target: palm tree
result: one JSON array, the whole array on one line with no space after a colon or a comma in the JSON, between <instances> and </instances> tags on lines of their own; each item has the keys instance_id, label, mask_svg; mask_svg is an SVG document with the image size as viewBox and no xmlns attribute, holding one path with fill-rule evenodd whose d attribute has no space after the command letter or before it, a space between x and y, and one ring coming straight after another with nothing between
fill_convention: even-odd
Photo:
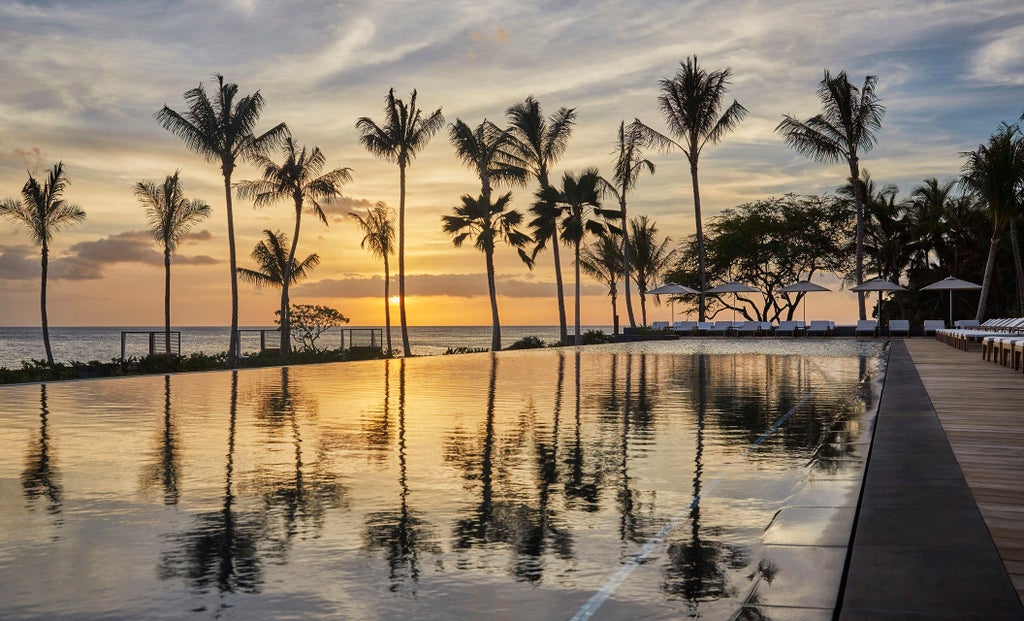
<instances>
[{"instance_id":1,"label":"palm tree","mask_svg":"<svg viewBox=\"0 0 1024 621\"><path fill-rule=\"evenodd\" d=\"M293 284L307 277L314 267L319 264L321 258L314 252L297 264L292 258L295 254L289 247L288 237L283 232L266 229L263 231L265 239L257 243L250 255L260 268L256 270L238 267L238 277L258 288L266 287L283 288L286 276ZM282 332L281 340L284 341L284 332L288 311L286 307L279 321Z\"/></svg>"},{"instance_id":2,"label":"palm tree","mask_svg":"<svg viewBox=\"0 0 1024 621\"><path fill-rule=\"evenodd\" d=\"M601 236L598 240L581 250L580 259L580 265L583 271L608 286L608 294L611 298L613 325L618 328L617 300L619 276L624 275L624 258L623 245L620 240L623 235L616 235L610 232Z\"/></svg>"},{"instance_id":3,"label":"palm tree","mask_svg":"<svg viewBox=\"0 0 1024 621\"><path fill-rule=\"evenodd\" d=\"M41 324L47 363L52 366L54 362L49 337L47 313L47 284L49 244L55 232L85 220L86 213L77 205L65 202L63 195L69 181L65 173L62 162L58 162L51 170L46 181L41 186L31 173L22 189L23 202L15 199L4 199L0 204L0 218L5 218L21 225L27 230L33 242L41 246L41 275L40 296Z\"/></svg>"},{"instance_id":4,"label":"palm tree","mask_svg":"<svg viewBox=\"0 0 1024 621\"><path fill-rule=\"evenodd\" d=\"M633 124L649 141L665 150L680 149L689 162L694 204L695 222L698 251L698 266L701 291L706 290L706 258L698 177L699 157L705 146L718 144L726 133L734 129L747 113L747 109L735 100L723 110L724 100L731 78L731 68L709 72L698 65L697 56L684 60L674 77L660 80L662 94L658 97L659 107L675 140L657 132L637 120ZM705 301L702 293L699 297L699 321L705 321Z\"/></svg>"},{"instance_id":5,"label":"palm tree","mask_svg":"<svg viewBox=\"0 0 1024 621\"><path fill-rule=\"evenodd\" d=\"M395 227L394 222L394 210L390 208L382 201L378 201L373 209L367 209L365 217L353 212L347 214L357 222L364 234L363 238L360 243L361 248L368 249L372 255L383 259L384 265L384 288L385 328L388 357L392 354L390 307L390 277L388 256L394 254Z\"/></svg>"},{"instance_id":6,"label":"palm tree","mask_svg":"<svg viewBox=\"0 0 1024 621\"><path fill-rule=\"evenodd\" d=\"M636 186L639 176L645 169L654 175L655 165L649 160L643 158L643 132L632 123L627 130L624 120L620 124L616 148L616 159L614 165L614 174L611 182L602 179L602 185L605 191L612 193L619 203L622 222L628 222L627 207L627 193ZM635 328L636 324L631 299L630 282L631 276L628 227L623 227L620 250L626 307L630 326ZM614 301L615 297L613 293L613 312L615 306Z\"/></svg>"},{"instance_id":7,"label":"palm tree","mask_svg":"<svg viewBox=\"0 0 1024 621\"><path fill-rule=\"evenodd\" d=\"M631 254L634 258L634 270L633 275L634 281L641 293L651 288L651 285L658 281L661 275L670 265L678 251L670 248L671 240L670 236L658 242L656 223L649 220L648 216L642 215L629 221L631 236ZM641 311L643 325L648 325L647 321L645 297L641 295Z\"/></svg>"},{"instance_id":8,"label":"palm tree","mask_svg":"<svg viewBox=\"0 0 1024 621\"><path fill-rule=\"evenodd\" d=\"M522 214L516 210L506 210L511 200L511 193L507 193L497 199L493 204L482 194L476 199L469 195L461 196L462 204L453 208L455 214L442 216L443 230L453 236L453 244L459 248L466 239L475 238L475 247L484 252L492 317L492 351L501 350L501 330L496 295L494 252L497 241L502 241L518 250L520 257L528 266L532 266L532 259L521 249L530 241L530 237L517 229L522 220Z\"/></svg>"},{"instance_id":9,"label":"palm tree","mask_svg":"<svg viewBox=\"0 0 1024 621\"><path fill-rule=\"evenodd\" d=\"M393 87L386 98L384 124L379 125L368 117L362 117L356 121L356 128L360 133L359 141L374 156L398 164L400 179L398 246L399 290L399 307L404 357L412 356L408 335L405 301L406 294L405 281L405 222L406 168L429 141L432 136L443 127L444 121L440 108L425 117L416 104L417 91L413 90L408 104L395 97Z\"/></svg>"},{"instance_id":10,"label":"palm tree","mask_svg":"<svg viewBox=\"0 0 1024 621\"><path fill-rule=\"evenodd\" d=\"M575 110L563 107L546 119L536 99L531 95L522 102L512 105L506 112L514 140L511 151L519 163L537 179L542 194L550 189L549 175L550 167L554 165L565 151L575 123ZM560 325L560 340L567 343L567 326L556 223L561 212L549 206L543 213L544 217L534 220L539 226L534 226L535 255L546 246L547 239L551 240L556 280L556 291ZM540 206L536 204L531 211L537 212Z\"/></svg>"},{"instance_id":11,"label":"palm tree","mask_svg":"<svg viewBox=\"0 0 1024 621\"><path fill-rule=\"evenodd\" d=\"M957 183L954 179L941 184L937 178L932 177L924 180L922 184L915 186L910 195L912 213L911 217L922 242L918 260L919 268L928 269L931 255L941 262L945 254L944 250L947 244L945 235L948 222L948 216L954 201L953 191Z\"/></svg>"},{"instance_id":12,"label":"palm tree","mask_svg":"<svg viewBox=\"0 0 1024 621\"><path fill-rule=\"evenodd\" d=\"M876 142L876 134L880 129L885 110L875 94L876 76L867 76L861 89L849 84L845 70L833 77L827 69L816 94L824 106L821 113L803 122L786 114L775 130L784 133L786 143L799 153L826 164L846 161L849 167L850 179L855 191L856 223L856 257L855 276L858 285L863 282L864 254L864 213L867 197L860 179L859 153L869 151ZM859 293L859 319L866 319L865 296Z\"/></svg>"},{"instance_id":13,"label":"palm tree","mask_svg":"<svg viewBox=\"0 0 1024 621\"><path fill-rule=\"evenodd\" d=\"M479 176L481 184L481 195L488 203L491 198L492 182L513 185L522 185L525 181L527 172L509 152L513 142L513 138L509 131L501 129L486 119L473 130L464 121L458 119L449 127L449 137L459 159Z\"/></svg>"},{"instance_id":14,"label":"palm tree","mask_svg":"<svg viewBox=\"0 0 1024 621\"><path fill-rule=\"evenodd\" d=\"M581 345L580 271L580 247L587 233L598 235L604 235L608 230L603 220L617 218L622 214L616 210L603 210L600 205L600 176L596 168L590 168L577 177L570 173L564 173L561 189L549 188L546 192L541 192L538 203L542 205L555 205L565 213L560 225L561 230L560 237L561 241L573 247L575 264L575 303L574 310L575 332L575 345ZM612 228L615 233L619 229Z\"/></svg>"},{"instance_id":15,"label":"palm tree","mask_svg":"<svg viewBox=\"0 0 1024 621\"><path fill-rule=\"evenodd\" d=\"M1000 241L1002 230L1006 223L1019 215L1020 188L1024 178L1024 143L1017 125L1004 124L989 139L988 144L980 144L975 151L961 153L967 160L963 166L962 185L986 203L993 228L976 317L979 322L983 318L991 285L996 253Z\"/></svg>"},{"instance_id":16,"label":"palm tree","mask_svg":"<svg viewBox=\"0 0 1024 621\"><path fill-rule=\"evenodd\" d=\"M352 180L351 168L338 168L322 174L327 159L317 146L308 151L305 147L298 148L289 135L282 146L283 163L279 165L264 155L257 155L253 161L262 171L262 179L251 181L242 181L237 188L240 197L253 199L255 207L262 207L281 200L292 200L295 208L295 224L288 259L285 265L281 298L281 357L286 358L291 352L289 316L289 278L288 270L294 261L300 230L301 216L305 206L326 226L328 222L321 203L341 196L341 187Z\"/></svg>"},{"instance_id":17,"label":"palm tree","mask_svg":"<svg viewBox=\"0 0 1024 621\"><path fill-rule=\"evenodd\" d=\"M180 138L188 149L201 155L207 162L219 162L224 180L228 235L231 291L231 334L226 366L235 367L238 348L238 309L237 268L231 189L231 177L239 159L250 160L282 142L288 134L287 126L282 122L261 135L256 135L254 129L264 105L264 100L259 91L236 100L238 85L224 82L222 75L215 74L218 84L212 102L202 84L185 92L184 98L189 110L181 114L166 106L153 115L163 127Z\"/></svg>"},{"instance_id":18,"label":"palm tree","mask_svg":"<svg viewBox=\"0 0 1024 621\"><path fill-rule=\"evenodd\" d=\"M151 233L155 240L163 246L165 275L164 300L164 323L165 353L171 353L170 335L171 315L170 297L171 293L171 257L183 235L187 233L192 227L210 216L211 208L206 202L198 199L186 199L179 178L180 169L166 177L163 184L158 186L154 181L139 181L134 188L134 193L146 211Z\"/></svg>"}]
</instances>

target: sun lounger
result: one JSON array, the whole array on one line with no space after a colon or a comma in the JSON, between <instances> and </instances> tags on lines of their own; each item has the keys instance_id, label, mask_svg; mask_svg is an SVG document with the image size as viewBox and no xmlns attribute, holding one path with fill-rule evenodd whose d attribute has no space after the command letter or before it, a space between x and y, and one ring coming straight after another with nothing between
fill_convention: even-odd
<instances>
[{"instance_id":1,"label":"sun lounger","mask_svg":"<svg viewBox=\"0 0 1024 621\"><path fill-rule=\"evenodd\" d=\"M822 320L812 320L807 330L807 335L815 334L819 334L822 336L829 336L832 332L832 324L830 321Z\"/></svg>"},{"instance_id":2,"label":"sun lounger","mask_svg":"<svg viewBox=\"0 0 1024 621\"><path fill-rule=\"evenodd\" d=\"M697 322L693 321L681 321L673 323L672 330L677 333L691 335L696 333L697 329Z\"/></svg>"},{"instance_id":3,"label":"sun lounger","mask_svg":"<svg viewBox=\"0 0 1024 621\"><path fill-rule=\"evenodd\" d=\"M874 320L858 320L855 330L855 336L860 336L864 335L875 336L877 331L877 322Z\"/></svg>"},{"instance_id":4,"label":"sun lounger","mask_svg":"<svg viewBox=\"0 0 1024 621\"><path fill-rule=\"evenodd\" d=\"M657 331L666 330L669 328L669 322L665 321L655 321L650 324L650 328Z\"/></svg>"},{"instance_id":5,"label":"sun lounger","mask_svg":"<svg viewBox=\"0 0 1024 621\"><path fill-rule=\"evenodd\" d=\"M696 327L697 333L700 335L705 335L709 333L713 327L714 323L705 321L703 322L697 322Z\"/></svg>"},{"instance_id":6,"label":"sun lounger","mask_svg":"<svg viewBox=\"0 0 1024 621\"><path fill-rule=\"evenodd\" d=\"M801 322L795 321L780 321L774 332L776 335L780 335L794 336L804 329L805 326Z\"/></svg>"},{"instance_id":7,"label":"sun lounger","mask_svg":"<svg viewBox=\"0 0 1024 621\"><path fill-rule=\"evenodd\" d=\"M923 324L923 334L927 336L936 334L936 331L945 328L945 324L944 320L934 320L925 320Z\"/></svg>"},{"instance_id":8,"label":"sun lounger","mask_svg":"<svg viewBox=\"0 0 1024 621\"><path fill-rule=\"evenodd\" d=\"M898 334L909 337L910 333L910 324L908 320L890 320L888 324L888 333L890 337Z\"/></svg>"},{"instance_id":9,"label":"sun lounger","mask_svg":"<svg viewBox=\"0 0 1024 621\"><path fill-rule=\"evenodd\" d=\"M733 321L723 321L715 321L713 326L708 330L708 334L713 335L724 335L730 332L735 332L736 327Z\"/></svg>"},{"instance_id":10,"label":"sun lounger","mask_svg":"<svg viewBox=\"0 0 1024 621\"><path fill-rule=\"evenodd\" d=\"M761 334L762 330L761 322L757 321L745 321L736 325L736 329L739 334L756 335Z\"/></svg>"}]
</instances>

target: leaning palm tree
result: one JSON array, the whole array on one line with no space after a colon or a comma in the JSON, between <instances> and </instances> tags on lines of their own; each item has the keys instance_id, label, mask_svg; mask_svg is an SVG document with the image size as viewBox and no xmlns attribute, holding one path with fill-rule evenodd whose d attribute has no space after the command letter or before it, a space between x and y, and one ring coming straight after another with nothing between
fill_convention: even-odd
<instances>
[{"instance_id":1,"label":"leaning palm tree","mask_svg":"<svg viewBox=\"0 0 1024 621\"><path fill-rule=\"evenodd\" d=\"M492 338L491 351L501 350L501 334L496 292L494 257L495 245L500 241L518 250L520 257L528 266L532 266L532 260L522 249L531 240L530 236L517 229L522 220L522 214L516 210L506 209L511 200L511 193L506 193L492 203L482 195L478 199L468 195L461 196L462 204L453 208L454 215L442 215L443 230L453 236L453 244L459 248L466 239L475 238L475 247L484 253L492 318Z\"/></svg>"},{"instance_id":2,"label":"leaning palm tree","mask_svg":"<svg viewBox=\"0 0 1024 621\"><path fill-rule=\"evenodd\" d=\"M538 103L531 94L522 102L513 105L506 111L514 141L511 151L520 165L527 169L537 180L542 194L550 189L549 170L565 152L575 121L575 110L563 107L546 119ZM559 210L549 205L543 211L542 218L533 220L540 226L534 226L535 256L550 239L556 279L556 292L560 326L560 341L567 342L567 324L564 301L564 290L560 262L558 236L556 223L560 214ZM536 205L531 210L536 212L540 205Z\"/></svg>"},{"instance_id":3,"label":"leaning palm tree","mask_svg":"<svg viewBox=\"0 0 1024 621\"><path fill-rule=\"evenodd\" d=\"M294 254L289 247L289 241L286 234L265 229L263 232L265 239L257 243L250 255L260 269L238 268L238 277L258 288L266 287L283 288L286 276L293 284L307 277L315 266L319 265L320 259L316 253L312 253L300 262L290 259ZM289 309L285 309L280 315L281 340L284 341L284 331Z\"/></svg>"},{"instance_id":4,"label":"leaning palm tree","mask_svg":"<svg viewBox=\"0 0 1024 621\"><path fill-rule=\"evenodd\" d=\"M40 295L41 325L47 362L51 367L54 363L49 336L47 313L47 283L49 244L54 234L64 228L85 220L86 213L77 205L65 202L63 195L69 181L65 173L62 162L58 162L51 170L47 179L41 186L31 173L22 190L23 201L12 199L6 199L0 202L0 218L4 218L22 225L28 232L33 242L41 246L41 276Z\"/></svg>"},{"instance_id":5,"label":"leaning palm tree","mask_svg":"<svg viewBox=\"0 0 1024 621\"><path fill-rule=\"evenodd\" d=\"M146 211L151 235L163 246L165 275L164 300L164 325L165 353L171 353L170 335L171 315L171 257L181 239L192 227L210 216L211 208L206 202L198 199L186 199L179 178L180 170L166 177L161 186L152 181L139 181L134 188L134 193Z\"/></svg>"},{"instance_id":6,"label":"leaning palm tree","mask_svg":"<svg viewBox=\"0 0 1024 621\"><path fill-rule=\"evenodd\" d=\"M631 253L635 260L633 276L639 292L643 292L649 289L669 267L677 254L677 250L670 248L671 238L667 237L659 241L657 237L657 228L656 223L649 220L648 216L642 215L629 221L631 236ZM646 305L645 297L641 295L641 311L643 325L647 325Z\"/></svg>"},{"instance_id":7,"label":"leaning palm tree","mask_svg":"<svg viewBox=\"0 0 1024 621\"><path fill-rule=\"evenodd\" d=\"M962 185L987 205L987 211L993 227L976 318L980 322L983 318L991 285L996 253L1001 237L1003 227L1012 219L1019 216L1020 185L1024 182L1024 142L1017 126L1003 123L995 135L991 136L987 144L981 144L973 151L961 154L968 159L963 166Z\"/></svg>"},{"instance_id":8,"label":"leaning palm tree","mask_svg":"<svg viewBox=\"0 0 1024 621\"><path fill-rule=\"evenodd\" d=\"M570 173L564 173L561 189L551 188L540 194L538 203L557 206L565 213L560 225L561 232L559 236L562 242L573 247L575 268L574 345L581 345L580 254L581 245L588 232L598 236L606 234L609 229L618 234L618 229L606 224L606 220L621 217L619 210L602 210L600 200L600 176L596 168L590 168L577 177Z\"/></svg>"},{"instance_id":9,"label":"leaning palm tree","mask_svg":"<svg viewBox=\"0 0 1024 621\"><path fill-rule=\"evenodd\" d=\"M494 183L504 183L510 185L522 185L526 180L527 172L510 152L514 138L508 130L503 130L486 119L476 128L472 128L461 119L457 119L449 128L449 138L460 160L478 175L481 185L481 195L485 200L490 201Z\"/></svg>"},{"instance_id":10,"label":"leaning palm tree","mask_svg":"<svg viewBox=\"0 0 1024 621\"><path fill-rule=\"evenodd\" d=\"M264 133L257 135L254 130L265 102L259 91L236 100L238 85L224 82L222 75L215 74L218 84L212 101L201 84L183 94L188 110L182 114L166 106L153 115L163 127L180 138L188 149L197 153L209 162L219 162L224 180L228 236L231 291L231 334L226 366L235 367L238 342L238 299L236 253L231 188L231 178L239 159L250 160L281 143L288 134L287 126L282 122Z\"/></svg>"},{"instance_id":11,"label":"leaning palm tree","mask_svg":"<svg viewBox=\"0 0 1024 621\"><path fill-rule=\"evenodd\" d=\"M624 260L623 245L620 240L622 236L609 232L599 237L599 239L581 250L580 259L580 264L582 271L608 286L608 294L611 300L613 324L617 329L617 303L619 278L624 275Z\"/></svg>"},{"instance_id":12,"label":"leaning palm tree","mask_svg":"<svg viewBox=\"0 0 1024 621\"><path fill-rule=\"evenodd\" d=\"M406 168L429 141L432 136L443 127L444 119L440 108L425 117L416 104L417 91L413 90L408 104L395 97L393 87L386 98L384 123L379 125L368 117L362 117L356 121L356 128L360 133L359 141L370 153L387 161L397 163L399 170L400 192L399 198L398 257L399 281L399 307L404 356L411 356L405 302L406 293L405 280L405 224Z\"/></svg>"},{"instance_id":13,"label":"leaning palm tree","mask_svg":"<svg viewBox=\"0 0 1024 621\"><path fill-rule=\"evenodd\" d=\"M627 207L627 193L636 186L639 176L645 169L653 175L656 167L650 160L643 158L643 133L633 123L627 128L623 120L619 128L615 153L614 172L612 182L602 179L603 190L612 193L619 203L622 222L628 222ZM623 227L620 249L626 308L630 326L635 328L636 324L631 299L630 282L631 276L628 227ZM613 291L613 311L615 306L615 295Z\"/></svg>"},{"instance_id":14,"label":"leaning palm tree","mask_svg":"<svg viewBox=\"0 0 1024 621\"><path fill-rule=\"evenodd\" d=\"M388 356L392 356L390 305L390 285L389 256L394 254L395 229L394 220L394 210L390 208L382 201L378 201L373 209L367 209L365 217L353 212L347 215L357 222L364 235L359 247L369 250L372 255L383 259L384 267L384 286L385 330Z\"/></svg>"},{"instance_id":15,"label":"leaning palm tree","mask_svg":"<svg viewBox=\"0 0 1024 621\"><path fill-rule=\"evenodd\" d=\"M632 126L641 132L647 140L665 150L682 150L689 163L694 206L699 275L701 291L706 290L706 256L698 178L698 166L700 154L706 146L718 144L727 132L732 131L747 114L747 109L735 100L727 107L723 108L731 76L731 68L709 72L698 65L697 56L686 58L674 77L660 80L661 93L658 98L659 107L675 139L661 134L636 120ZM699 297L699 321L705 321L705 301L702 293Z\"/></svg>"},{"instance_id":16,"label":"leaning palm tree","mask_svg":"<svg viewBox=\"0 0 1024 621\"><path fill-rule=\"evenodd\" d=\"M305 147L299 148L289 135L282 148L283 163L277 164L264 155L257 155L253 162L262 170L262 179L240 182L237 188L240 197L253 199L255 207L261 207L283 200L292 200L295 211L295 222L288 259L285 265L286 271L282 280L281 307L281 357L286 358L291 352L289 316L289 288L290 278L287 272L294 261L299 237L302 212L306 207L326 226L328 222L321 203L340 197L342 186L352 180L350 168L339 168L323 173L326 158L317 146L308 151Z\"/></svg>"},{"instance_id":17,"label":"leaning palm tree","mask_svg":"<svg viewBox=\"0 0 1024 621\"><path fill-rule=\"evenodd\" d=\"M833 77L827 69L816 93L824 106L821 113L803 122L786 114L775 130L784 133L786 143L800 153L822 163L847 162L855 192L856 222L856 254L855 277L858 285L863 282L865 209L867 197L860 179L859 153L869 151L876 142L876 134L880 129L885 110L875 93L876 76L867 76L862 87L858 88L849 82L845 70ZM865 296L859 293L859 319L866 319Z\"/></svg>"}]
</instances>

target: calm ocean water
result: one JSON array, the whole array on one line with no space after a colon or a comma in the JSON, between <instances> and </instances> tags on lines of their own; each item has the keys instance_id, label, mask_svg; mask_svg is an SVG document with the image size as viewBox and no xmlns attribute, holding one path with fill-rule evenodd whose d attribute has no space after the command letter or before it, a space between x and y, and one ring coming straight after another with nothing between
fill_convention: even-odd
<instances>
[{"instance_id":1,"label":"calm ocean water","mask_svg":"<svg viewBox=\"0 0 1024 621\"><path fill-rule=\"evenodd\" d=\"M120 356L121 331L160 331L161 327L51 327L50 334L54 360L60 362L97 360L105 362ZM409 327L411 346L414 355L436 355L444 353L449 347L490 348L491 326ZM22 361L46 359L41 329L29 327L0 327L0 367L20 368ZM174 329L181 331L181 354L186 355L196 352L212 354L226 351L228 347L229 327L183 327ZM505 347L526 336L536 336L547 343L558 340L558 326L502 326L502 340ZM147 336L139 334L128 335L125 356L139 356L148 353ZM324 346L339 347L341 338L341 329L335 328L322 335L318 344ZM258 334L243 334L243 351L258 351ZM392 346L401 349L401 329L392 327ZM610 326L584 326L584 330L602 330L608 335L612 331ZM244 327L257 330L262 327Z\"/></svg>"}]
</instances>

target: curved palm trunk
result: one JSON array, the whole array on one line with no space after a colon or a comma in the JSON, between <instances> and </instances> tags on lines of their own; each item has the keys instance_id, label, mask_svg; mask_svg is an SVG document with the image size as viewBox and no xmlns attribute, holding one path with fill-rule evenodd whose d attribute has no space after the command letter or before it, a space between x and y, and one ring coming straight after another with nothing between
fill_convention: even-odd
<instances>
[{"instance_id":1,"label":"curved palm trunk","mask_svg":"<svg viewBox=\"0 0 1024 621\"><path fill-rule=\"evenodd\" d=\"M40 296L41 318L41 326L43 334L44 346L48 364L52 366L54 363L49 336L46 299L47 287L48 263L48 245L44 237L42 244L41 257L41 277Z\"/></svg>"},{"instance_id":2,"label":"curved palm trunk","mask_svg":"<svg viewBox=\"0 0 1024 621\"><path fill-rule=\"evenodd\" d=\"M300 199L296 199L296 214L295 225L287 262L284 269L281 303L281 322L280 355L282 359L286 359L291 354L290 321L289 311L290 305L289 285L292 278L292 268L294 263L300 230L302 204Z\"/></svg>"},{"instance_id":3,"label":"curved palm trunk","mask_svg":"<svg viewBox=\"0 0 1024 621\"><path fill-rule=\"evenodd\" d=\"M384 294L385 316L385 328L387 348L387 355L389 358L392 354L391 326L390 307L390 276L387 252L385 252L383 257L384 263Z\"/></svg>"},{"instance_id":4,"label":"curved palm trunk","mask_svg":"<svg viewBox=\"0 0 1024 621\"><path fill-rule=\"evenodd\" d=\"M626 202L625 195L625 188L623 188L620 200L620 206L622 217L622 242L623 264L624 290L625 303L629 322L631 329L636 327L635 318L631 300L630 269L630 257L628 223ZM614 301L613 303L613 313L614 312Z\"/></svg>"},{"instance_id":5,"label":"curved palm trunk","mask_svg":"<svg viewBox=\"0 0 1024 621\"><path fill-rule=\"evenodd\" d=\"M1009 227L1011 246L1014 260L1014 264L1017 286L1018 317L1024 315L1024 263L1022 263L1022 259L1016 224L1016 220L1010 220Z\"/></svg>"},{"instance_id":6,"label":"curved palm trunk","mask_svg":"<svg viewBox=\"0 0 1024 621\"><path fill-rule=\"evenodd\" d=\"M405 286L405 205L406 183L405 163L404 159L399 162L400 174L399 234L398 264L399 272L399 297L400 319L403 348L403 354L406 358L411 356L411 349L408 335L405 299L406 295Z\"/></svg>"},{"instance_id":7,"label":"curved palm trunk","mask_svg":"<svg viewBox=\"0 0 1024 621\"><path fill-rule=\"evenodd\" d=\"M564 289L560 262L559 243L557 231L552 234L552 248L556 280L556 291L560 325L560 339L562 343L568 342L567 321L564 300Z\"/></svg>"},{"instance_id":8,"label":"curved palm trunk","mask_svg":"<svg viewBox=\"0 0 1024 621\"><path fill-rule=\"evenodd\" d=\"M996 222L990 242L990 246L984 274L977 312L975 318L979 323L983 320L994 269L995 258L1000 238L999 229L1001 225Z\"/></svg>"},{"instance_id":9,"label":"curved palm trunk","mask_svg":"<svg viewBox=\"0 0 1024 621\"><path fill-rule=\"evenodd\" d=\"M580 243L578 239L574 244L575 274L575 280L574 321L575 323L574 334L575 339L573 343L577 346L581 345L581 334L580 321L581 317L580 306Z\"/></svg>"},{"instance_id":10,"label":"curved palm trunk","mask_svg":"<svg viewBox=\"0 0 1024 621\"><path fill-rule=\"evenodd\" d=\"M698 176L698 167L696 158L691 158L690 167L694 206L696 235L698 248L698 265L700 284L700 288L698 313L699 321L705 321L706 311L704 292L706 288L706 256L705 243L703 231ZM646 315L644 321L646 326Z\"/></svg>"},{"instance_id":11,"label":"curved palm trunk","mask_svg":"<svg viewBox=\"0 0 1024 621\"><path fill-rule=\"evenodd\" d=\"M613 278L610 283L610 293L612 309L613 325L614 329L618 327L617 316L617 279ZM613 331L617 334L617 330Z\"/></svg>"},{"instance_id":12,"label":"curved palm trunk","mask_svg":"<svg viewBox=\"0 0 1024 621\"><path fill-rule=\"evenodd\" d=\"M171 313L170 301L171 291L171 272L170 268L171 262L171 258L170 250L165 243L164 257L165 275L165 292L164 317L165 327L164 331L165 341L165 354L171 354L170 337Z\"/></svg>"},{"instance_id":13,"label":"curved palm trunk","mask_svg":"<svg viewBox=\"0 0 1024 621\"><path fill-rule=\"evenodd\" d=\"M488 285L491 306L492 320L492 337L491 350L496 352L501 350L501 330L496 295L495 272L493 257L493 249L488 247L485 251L485 255Z\"/></svg>"},{"instance_id":14,"label":"curved palm trunk","mask_svg":"<svg viewBox=\"0 0 1024 621\"><path fill-rule=\"evenodd\" d=\"M231 171L224 171L224 182L226 205L229 251L229 262L231 289L231 321L229 345L229 350L227 355L226 366L230 368L236 367L239 351L238 316L238 295L236 249L234 232L231 187Z\"/></svg>"},{"instance_id":15,"label":"curved palm trunk","mask_svg":"<svg viewBox=\"0 0 1024 621\"><path fill-rule=\"evenodd\" d=\"M863 283L865 207L866 200L864 187L860 180L858 160L854 157L849 162L851 178L854 188L856 215L856 222L855 277L858 285ZM859 319L866 320L866 312L865 297L863 292L858 292Z\"/></svg>"}]
</instances>

